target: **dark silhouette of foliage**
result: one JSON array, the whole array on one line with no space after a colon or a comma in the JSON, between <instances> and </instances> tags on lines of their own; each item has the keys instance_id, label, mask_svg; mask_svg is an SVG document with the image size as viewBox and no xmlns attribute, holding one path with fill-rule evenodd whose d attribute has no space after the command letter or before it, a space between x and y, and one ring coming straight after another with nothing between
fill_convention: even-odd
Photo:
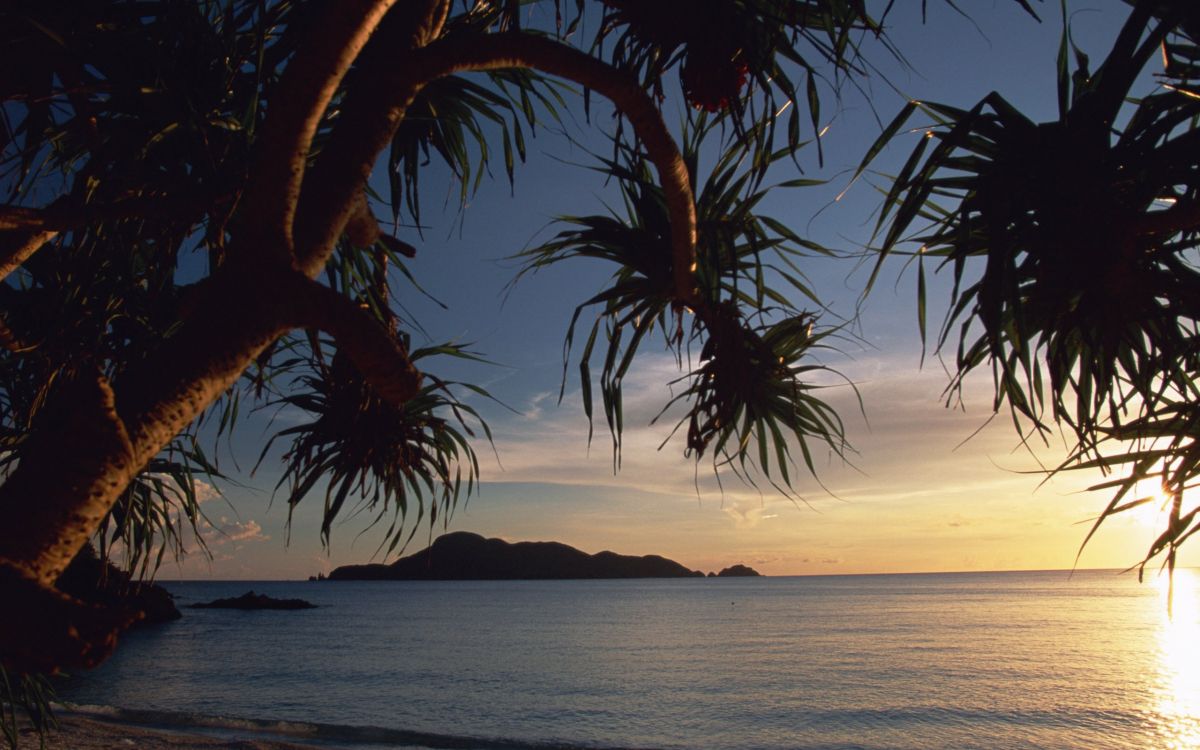
<instances>
[{"instance_id":1,"label":"dark silhouette of foliage","mask_svg":"<svg viewBox=\"0 0 1200 750\"><path fill-rule=\"evenodd\" d=\"M755 140L749 137L730 145L701 183L697 170L700 146L716 124L700 116L684 141L684 161L697 190L697 274L699 302L685 313L677 308L673 292L669 217L664 197L639 151L617 144L619 161L603 158L597 169L617 179L622 189L624 215L566 217L568 226L551 241L523 252L527 274L571 258L601 259L617 266L609 286L577 307L564 344L569 358L582 314L591 307L598 311L578 357L584 412L593 416L592 359L603 353L600 381L602 406L618 462L622 427L622 383L640 346L655 332L690 366L692 345L699 345L697 362L666 409L681 405L687 452L699 459L708 453L715 467L729 466L752 482L748 461L769 478L778 473L784 487L791 487L789 440L799 446L807 470L814 471L809 443L813 439L840 456L846 449L841 422L829 407L812 395L814 375L824 368L812 362L813 350L824 347L831 330L813 332L817 316L803 310L795 302L822 305L799 266L806 254L829 255L831 251L795 234L778 220L754 213L769 189L761 184L758 171L747 168ZM812 185L816 181L799 179L772 186L785 189ZM782 159L801 143L771 154L770 161ZM751 455L745 447L756 442L759 450Z\"/></svg>"},{"instance_id":2,"label":"dark silhouette of foliage","mask_svg":"<svg viewBox=\"0 0 1200 750\"><path fill-rule=\"evenodd\" d=\"M22 597L45 599L64 631L47 630L37 667L93 663L111 647L117 620L83 609L52 587L56 576L89 538L146 576L204 526L196 482L223 478L198 441L203 429L225 435L258 408L270 403L306 413L311 420L283 430L286 502L324 493L323 538L349 506L387 523L386 549L393 550L417 528L410 519L442 519L478 478L471 437L488 431L459 395L473 389L418 370L441 355L464 356L456 347L409 351L410 322L396 314L392 288L417 248L380 230L372 205L384 204L395 223L420 225L420 179L432 160L450 169L464 203L496 164L511 179L537 129L560 121L574 85L615 105L614 156L600 167L624 184L631 212L595 229L612 233L603 252L625 269L591 304L607 305L604 327L593 327L584 365L598 344L609 352L600 385L617 448L622 424L619 386L644 335L657 326L677 356L694 346L702 356L680 398L689 454L710 456L750 480L752 464L784 488L791 483L789 440L798 440L809 469L809 441L842 451L841 423L812 391L810 352L828 334L810 329L815 316L792 304L795 293L822 307L795 264L801 250L819 252L778 221L752 214L768 167L800 148L800 116L820 121L819 77L860 76L858 39L883 29L863 4L838 0L705 0L668 31L664 14L684 12L680 4L535 0L514 3L354 0L347 3L166 0L160 3L49 1L9 3L0 16L0 62L14 74L0 82L0 275L0 437L3 441L0 524L29 532L0 541L0 571ZM667 93L712 113L684 134L686 161L660 111ZM697 202L692 187L701 140L725 152ZM22 636L14 623L0 635L0 660L19 673L27 667L9 645ZM594 239L565 237L536 264L575 254ZM375 196L365 179L377 162L387 166L386 195Z\"/></svg>"},{"instance_id":3,"label":"dark silhouette of foliage","mask_svg":"<svg viewBox=\"0 0 1200 750\"><path fill-rule=\"evenodd\" d=\"M373 207L383 204L394 222L420 225L421 176L433 161L454 175L464 204L495 165L511 180L533 133L561 120L579 88L586 111L597 96L613 103L612 152L597 167L618 184L623 204L607 215L567 218L558 236L524 254L525 274L575 256L614 264L610 283L578 307L567 332L567 360L584 329L578 357L585 412L592 417L596 358L600 400L619 462L623 382L637 353L656 336L686 370L660 418L676 420L687 455L790 493L797 463L812 471L814 447L844 453L842 422L820 397L821 363L815 356L839 331L801 269L806 256L830 252L757 209L768 190L806 188L810 179L767 184L768 171L798 158L810 128L819 162L822 89L865 76L861 41L880 38L894 3L853 0L522 0L504 3L438 0L73 2L17 0L0 15L0 277L0 527L22 531L0 538L0 594L39 613L42 620L0 619L0 657L12 701L40 694L26 673L94 663L109 653L125 618L83 605L54 588L56 577L89 539L118 547L143 576L202 524L196 479L221 477L197 438L205 427L226 435L258 407L272 403L305 413L308 422L282 430L287 503L324 494L323 539L350 507L386 526L385 549L397 549L423 519L443 519L478 479L472 437L487 429L461 398L473 389L420 371L461 348L409 349L414 322L396 313L393 292L417 248L382 231ZM1063 425L1078 448L1062 469L1123 467L1101 521L1144 501L1127 497L1141 479L1158 476L1173 498L1169 525L1149 553L1168 560L1198 526L1182 495L1197 475L1196 398L1197 105L1200 63L1194 2L1130 2L1129 22L1098 68L1063 34L1057 121L1036 124L994 93L970 110L914 102L881 134L863 169L919 110L934 122L888 190L879 221L880 259L917 243L920 272L936 258L957 283L937 345L955 348L956 381L985 363L994 371L997 409L1009 406L1022 433ZM1159 90L1131 102L1137 77L1160 51L1166 59ZM662 109L680 100L696 108L678 133L669 128ZM366 181L375 164L387 165L386 195L373 194Z\"/></svg>"},{"instance_id":4,"label":"dark silhouette of foliage","mask_svg":"<svg viewBox=\"0 0 1200 750\"><path fill-rule=\"evenodd\" d=\"M977 366L990 365L995 383L995 409L1008 405L1019 431L1065 427L1077 446L1058 470L1119 470L1122 476L1092 488L1117 490L1095 523L1153 500L1152 496L1130 499L1141 481L1155 479L1171 499L1167 527L1150 548L1141 567L1160 554L1173 569L1177 547L1195 531L1196 511L1183 506L1183 494L1199 476L1194 432L1195 378L1200 372L1199 308L1200 186L1198 175L1200 53L1196 5L1184 2L1136 2L1106 59L1092 71L1089 57L1072 43L1066 21L1058 63L1059 119L1037 124L993 92L969 110L921 102L910 103L884 132L871 157L919 110L934 122L891 185L878 221L880 259L900 250L902 244L919 244L918 263L934 262L954 274L954 293L936 345L954 349L954 391ZM1149 63L1163 59L1156 90L1141 97L1134 89Z\"/></svg>"}]
</instances>

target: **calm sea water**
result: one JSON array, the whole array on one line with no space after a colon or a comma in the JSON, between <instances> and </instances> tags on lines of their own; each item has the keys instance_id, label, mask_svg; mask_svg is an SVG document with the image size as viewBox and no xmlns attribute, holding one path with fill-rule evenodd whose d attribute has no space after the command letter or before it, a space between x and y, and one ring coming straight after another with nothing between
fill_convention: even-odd
<instances>
[{"instance_id":1,"label":"calm sea water","mask_svg":"<svg viewBox=\"0 0 1200 750\"><path fill-rule=\"evenodd\" d=\"M64 680L60 696L71 703L127 709L124 719L221 731L265 730L344 747L833 749L1200 748L1200 575L1177 573L1173 618L1168 616L1162 585L1091 570L1069 576L1064 572L678 580L521 582L168 583L181 605L253 590L277 596L308 598L321 608L294 612L189 611L175 624L127 635L114 657L99 669Z\"/></svg>"}]
</instances>

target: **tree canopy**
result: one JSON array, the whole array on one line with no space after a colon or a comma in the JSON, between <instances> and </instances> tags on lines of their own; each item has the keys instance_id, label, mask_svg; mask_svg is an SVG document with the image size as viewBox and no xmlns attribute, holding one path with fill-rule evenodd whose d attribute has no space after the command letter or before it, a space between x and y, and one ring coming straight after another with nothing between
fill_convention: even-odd
<instances>
[{"instance_id":1,"label":"tree canopy","mask_svg":"<svg viewBox=\"0 0 1200 750\"><path fill-rule=\"evenodd\" d=\"M812 471L814 448L845 452L844 427L817 387L818 352L835 330L803 268L806 256L832 253L759 209L769 169L785 169L804 143L819 151L824 90L866 77L861 40L883 39L892 4L844 0L468 0L218 1L13 2L0 18L4 77L0 82L0 398L0 530L0 597L39 616L0 621L0 665L21 675L98 662L134 614L87 607L55 590L55 579L87 540L123 547L132 566L148 572L201 520L194 480L220 473L198 440L202 427L228 432L258 404L293 406L309 419L270 438L285 449L282 489L290 507L322 497L326 540L333 520L355 506L386 526L389 549L446 513L479 480L474 441L491 437L463 394L486 391L437 377L439 359L476 356L453 344L414 349L395 288L417 248L383 231L377 213L420 224L422 177L434 162L451 171L466 199L495 162L511 179L526 151L526 135L563 115L573 101L609 100L618 115L600 169L617 183L622 201L608 214L569 218L551 240L523 252L524 274L574 258L600 259L615 269L607 285L577 307L566 336L589 418L602 414L619 457L623 382L638 352L654 341L675 354L684 373L670 406L690 457L788 492L798 471ZM1197 171L1198 13L1188 2L1132 2L1129 20L1107 59L1095 70L1063 33L1059 121L1035 124L995 94L969 111L914 101L889 125L863 162L863 170L918 112L934 122L885 195L874 252L917 256L923 328L925 264L949 268L956 288L936 346L956 348L956 382L982 364L994 372L997 411L1008 407L1022 436L1064 425L1078 446L1063 468L1110 467L1120 472L1102 519L1149 500L1129 497L1140 479L1158 476L1174 500L1169 524L1146 558L1173 553L1197 527L1196 510L1182 503L1200 462L1195 436ZM1159 89L1129 102L1150 59L1165 58ZM663 109L680 98L691 107L684 123L669 128ZM718 154L702 173L700 151Z\"/></svg>"},{"instance_id":2,"label":"tree canopy","mask_svg":"<svg viewBox=\"0 0 1200 750\"><path fill-rule=\"evenodd\" d=\"M1113 491L1083 544L1107 517L1159 500L1160 492L1146 492L1146 479L1159 486L1169 502L1167 526L1149 548L1140 568L1160 554L1172 570L1179 546L1197 531L1198 505L1183 502L1200 475L1196 378L1200 364L1197 334L1200 248L1200 149L1200 9L1189 3L1130 2L1131 11L1106 58L1094 68L1087 54L1073 44L1065 18L1057 69L1058 119L1034 122L994 92L969 109L910 102L884 132L880 146L920 109L935 122L891 184L877 223L880 259L914 244L921 275L927 262L949 270L955 280L950 306L937 336L937 347L954 349L953 393L976 367L990 366L995 386L994 409L1008 408L1022 436L1062 427L1075 447L1056 471L1097 470L1116 475L1090 489ZM1137 91L1152 61L1160 59L1155 91Z\"/></svg>"}]
</instances>

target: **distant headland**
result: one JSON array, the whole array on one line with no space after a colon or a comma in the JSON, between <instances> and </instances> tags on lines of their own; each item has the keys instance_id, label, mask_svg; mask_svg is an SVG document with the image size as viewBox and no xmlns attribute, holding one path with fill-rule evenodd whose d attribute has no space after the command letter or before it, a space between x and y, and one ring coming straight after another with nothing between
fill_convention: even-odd
<instances>
[{"instance_id":1,"label":"distant headland","mask_svg":"<svg viewBox=\"0 0 1200 750\"><path fill-rule=\"evenodd\" d=\"M677 562L658 555L630 556L607 551L591 554L558 542L509 542L468 532L454 532L439 537L430 547L388 564L349 565L335 568L326 580L509 580L659 578L704 577L705 573L691 570ZM760 574L745 566L737 565L710 576L743 576Z\"/></svg>"}]
</instances>

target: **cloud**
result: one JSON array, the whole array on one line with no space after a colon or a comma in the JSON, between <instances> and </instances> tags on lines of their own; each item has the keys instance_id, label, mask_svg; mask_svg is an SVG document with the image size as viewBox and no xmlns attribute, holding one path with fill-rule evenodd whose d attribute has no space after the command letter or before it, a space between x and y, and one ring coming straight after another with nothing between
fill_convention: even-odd
<instances>
[{"instance_id":1,"label":"cloud","mask_svg":"<svg viewBox=\"0 0 1200 750\"><path fill-rule=\"evenodd\" d=\"M672 356L644 356L624 379L623 400L623 426L619 471L615 471L612 442L600 403L595 404L594 434L589 445L587 420L583 412L580 391L567 392L560 406L543 406L553 393L538 394L522 417L536 415L536 419L520 418L497 419L492 425L500 463L488 458L489 451L480 451L485 483L535 483L618 488L634 487L645 492L672 496L694 502L697 496L721 502L751 502L757 505L776 494L767 481L760 481L762 490L747 486L724 471L718 480L707 457L700 464L684 455L683 432L672 434L678 418L678 409L664 414L662 408L679 390L680 370Z\"/></svg>"},{"instance_id":2,"label":"cloud","mask_svg":"<svg viewBox=\"0 0 1200 750\"><path fill-rule=\"evenodd\" d=\"M193 486L196 496L197 502L201 504L222 498L223 494L211 483L198 478L193 478ZM169 492L173 493L177 496L182 496L182 488L171 475L163 473L150 473L145 477L163 482L167 487Z\"/></svg>"},{"instance_id":3,"label":"cloud","mask_svg":"<svg viewBox=\"0 0 1200 750\"><path fill-rule=\"evenodd\" d=\"M536 421L542 418L544 413L543 403L556 397L556 393L549 391L543 391L533 395L528 401L528 405L522 415L526 420Z\"/></svg>"},{"instance_id":4,"label":"cloud","mask_svg":"<svg viewBox=\"0 0 1200 750\"><path fill-rule=\"evenodd\" d=\"M1054 566L1049 554L1065 550L1072 555L1084 531L1072 524L1086 518L1107 499L1081 490L1097 480L1084 472L1066 472L1043 486L1042 466L1056 466L1064 454L1061 445L1023 447L1006 414L992 420L990 374L968 379L963 390L963 408L946 409L942 395L948 377L939 369L919 370L914 356L863 356L840 365L859 393L829 377L827 390L820 392L844 418L848 437L857 450L851 467L813 444L818 481L803 466L792 469L793 487L802 501L796 504L761 478L756 489L729 475L714 481L710 464L699 466L683 456L680 436L659 450L674 423L648 425L671 395L670 384L679 374L671 357L646 357L625 381L625 434L620 473L614 473L603 414L597 419L595 443L589 453L578 391L568 393L559 409L547 405L536 421L516 419L493 424L505 471L484 466L486 484L528 483L545 489L535 491L552 497L555 485L590 488L595 505L579 506L587 519L575 522L584 538L631 539L627 524L647 524L647 512L689 528L676 557L711 567L728 564L724 557L708 557L708 550L753 542L758 551L783 556L765 569L778 574L832 566L851 572L886 569L927 570L955 567L946 560L968 550L989 556L1014 548L1027 557L1023 567ZM830 540L854 540L847 549L833 549ZM859 414L860 395L867 418ZM521 497L513 489L500 495Z\"/></svg>"},{"instance_id":5,"label":"cloud","mask_svg":"<svg viewBox=\"0 0 1200 750\"><path fill-rule=\"evenodd\" d=\"M223 494L211 483L196 479L194 485L197 501L202 504L214 500L223 498Z\"/></svg>"},{"instance_id":6,"label":"cloud","mask_svg":"<svg viewBox=\"0 0 1200 750\"><path fill-rule=\"evenodd\" d=\"M238 523L228 524L222 528L223 533L227 534L232 541L259 541L268 539L269 537L263 535L261 525L256 521L251 519L244 523Z\"/></svg>"},{"instance_id":7,"label":"cloud","mask_svg":"<svg viewBox=\"0 0 1200 750\"><path fill-rule=\"evenodd\" d=\"M817 444L811 445L819 482L802 465L791 469L796 503L759 477L757 489L726 473L718 482L707 459L702 467L683 455L682 435L666 442L675 423L669 414L650 424L670 397L680 372L671 356L644 357L625 379L623 448L620 471L614 473L605 417L599 412L590 450L579 391L569 392L557 409L541 392L528 401L524 414L492 419L503 471L481 449L485 502L468 510L471 523L519 538L574 538L576 545L665 551L695 567L718 568L736 560L770 559L764 572L786 574L835 565L843 572L949 569L965 552L989 561L1001 553L1022 556L1021 567L1057 566L1055 554L1065 550L1067 566L1084 531L1071 524L1087 518L1106 499L1079 491L1096 480L1084 472L1066 472L1043 486L1043 467L1057 465L1064 453L1061 445L1023 447L1006 414L991 420L992 385L988 373L965 382L962 408L946 409L942 395L948 377L938 369L919 370L914 355L866 356L838 365L857 386L857 393L830 376L820 392L844 419L848 438L857 450L849 466ZM557 503L553 521L544 520L551 497ZM669 545L654 528L672 528ZM866 419L859 414L859 396L865 405Z\"/></svg>"},{"instance_id":8,"label":"cloud","mask_svg":"<svg viewBox=\"0 0 1200 750\"><path fill-rule=\"evenodd\" d=\"M211 548L233 543L241 544L255 542L269 541L270 536L263 534L263 528L255 519L249 519L244 522L221 517L217 526L209 524L205 531L211 530L216 533L205 533L206 544Z\"/></svg>"},{"instance_id":9,"label":"cloud","mask_svg":"<svg viewBox=\"0 0 1200 750\"><path fill-rule=\"evenodd\" d=\"M735 506L724 507L723 512L733 519L736 528L743 529L753 528L758 525L762 514L762 508L757 508L743 509Z\"/></svg>"},{"instance_id":10,"label":"cloud","mask_svg":"<svg viewBox=\"0 0 1200 750\"><path fill-rule=\"evenodd\" d=\"M1036 472L1061 460L1062 449L1040 449L1041 464L1024 449L1006 417L980 428L991 418L991 383L987 377L969 379L963 392L965 409L946 409L942 395L948 378L940 371L919 370L911 355L879 356L846 361L839 366L858 391L831 375L821 376L825 390L819 392L845 420L847 436L855 450L848 464L817 440L808 444L819 481L802 464L789 468L797 495L819 507L835 501L829 493L850 501L918 501L931 495L968 497L983 491L1032 493L1041 477L1019 472ZM739 525L755 524L772 513L747 514L744 508L790 501L759 476L759 488L749 487L726 472L718 481L707 458L700 464L684 456L682 434L673 435L674 414L660 414L663 406L678 389L679 368L671 355L644 356L625 379L623 401L624 429L619 471L615 471L606 421L597 402L593 442L589 445L580 392L568 392L558 409L545 404L550 392L535 394L523 417L497 420L492 424L502 469L481 450L485 483L535 483L639 489L647 492L695 500L696 496L730 505L729 518ZM802 457L799 446L791 445L791 456ZM866 419L860 414L859 397L865 407ZM1073 489L1088 482L1066 482Z\"/></svg>"},{"instance_id":11,"label":"cloud","mask_svg":"<svg viewBox=\"0 0 1200 750\"><path fill-rule=\"evenodd\" d=\"M252 518L244 523L236 522L228 523L222 518L221 534L231 541L264 541L271 538L263 535L263 527Z\"/></svg>"},{"instance_id":12,"label":"cloud","mask_svg":"<svg viewBox=\"0 0 1200 750\"><path fill-rule=\"evenodd\" d=\"M756 527L763 521L780 517L779 513L767 513L767 508L763 499L759 498L753 501L747 501L743 499L736 500L726 503L721 510L734 521L735 528L742 529L751 529Z\"/></svg>"}]
</instances>

